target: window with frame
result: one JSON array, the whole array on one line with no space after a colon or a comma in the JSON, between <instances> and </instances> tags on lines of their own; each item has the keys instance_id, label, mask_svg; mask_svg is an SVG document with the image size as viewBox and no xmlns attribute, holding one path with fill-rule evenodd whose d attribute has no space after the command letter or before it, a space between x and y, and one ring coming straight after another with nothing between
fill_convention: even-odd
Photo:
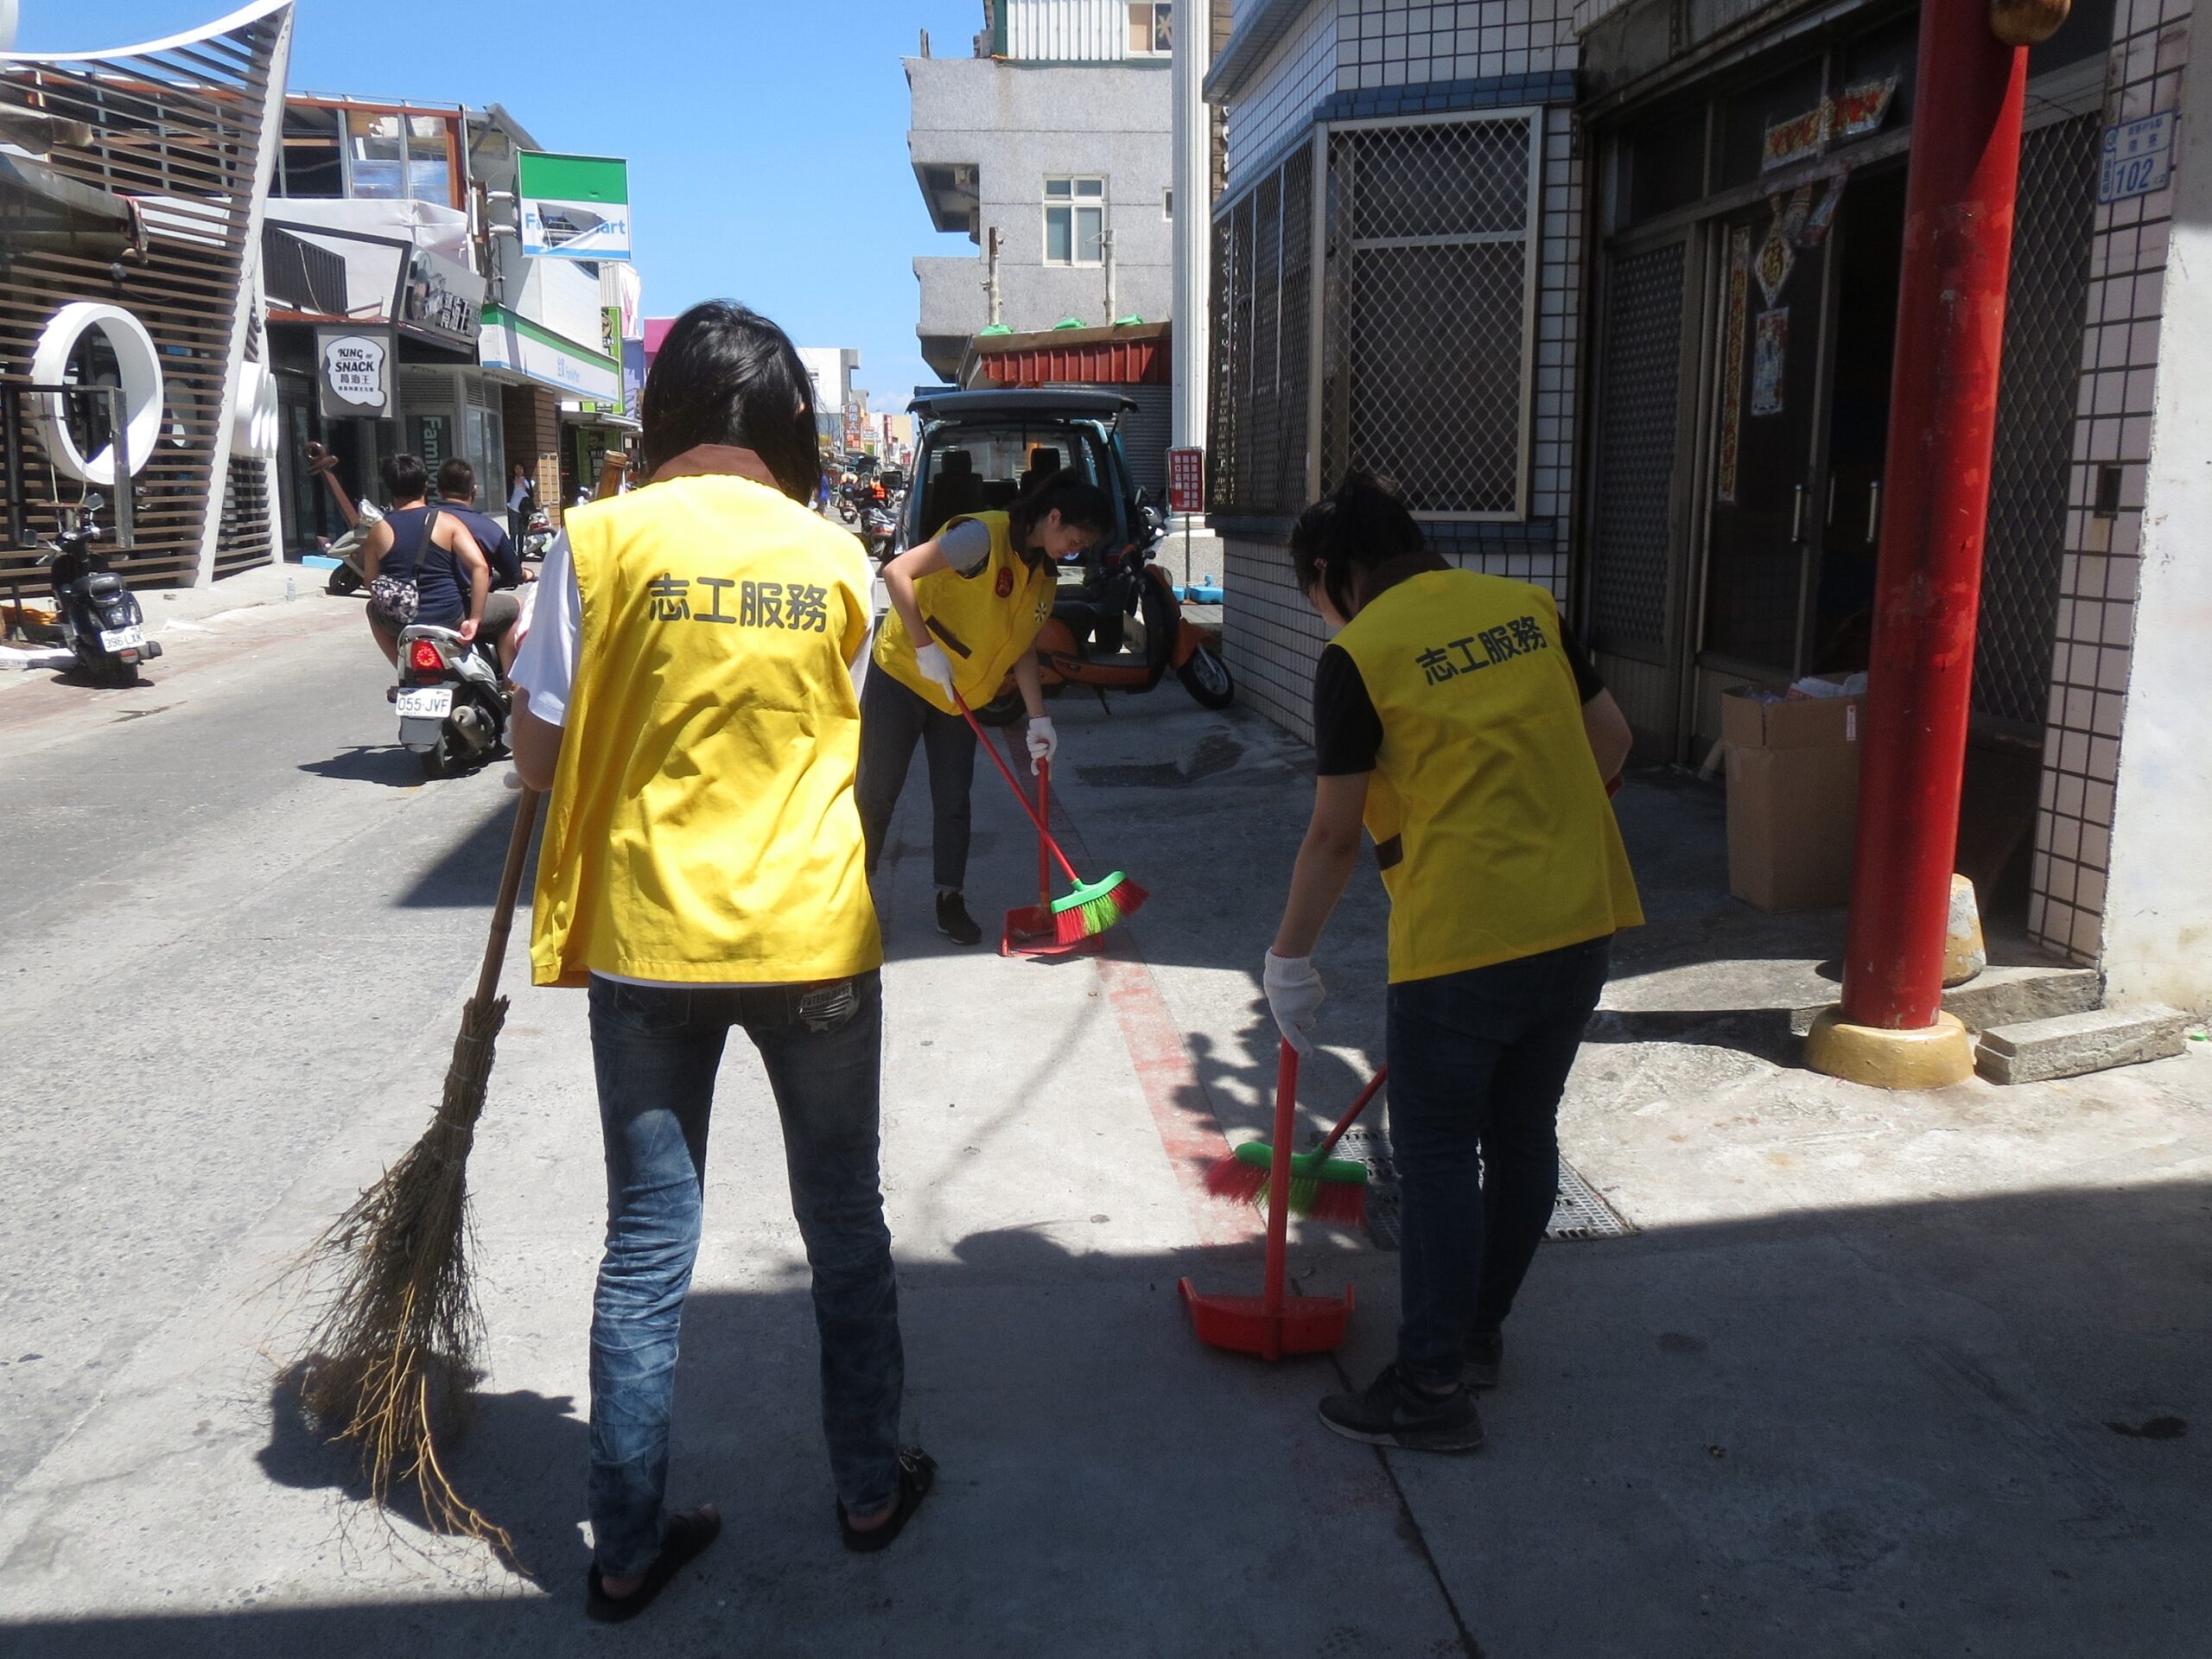
<instances>
[{"instance_id":1,"label":"window with frame","mask_svg":"<svg viewBox=\"0 0 2212 1659\"><path fill-rule=\"evenodd\" d=\"M1103 264L1104 180L1099 177L1046 177L1044 185L1044 263L1049 265L1095 266Z\"/></svg>"},{"instance_id":2,"label":"window with frame","mask_svg":"<svg viewBox=\"0 0 2212 1659\"><path fill-rule=\"evenodd\" d=\"M1173 7L1167 0L1140 0L1127 6L1128 51L1131 55L1166 55L1173 52L1172 16Z\"/></svg>"},{"instance_id":3,"label":"window with frame","mask_svg":"<svg viewBox=\"0 0 2212 1659\"><path fill-rule=\"evenodd\" d=\"M1541 162L1539 110L1523 109L1332 125L1216 212L1211 505L1216 512L1290 514L1354 466L1394 477L1417 517L1434 520L1518 520L1527 516ZM1326 167L1317 197L1312 168ZM1313 276L1323 264L1318 305Z\"/></svg>"},{"instance_id":4,"label":"window with frame","mask_svg":"<svg viewBox=\"0 0 2212 1659\"><path fill-rule=\"evenodd\" d=\"M452 176L447 122L441 117L353 111L346 111L346 167L350 195L355 199L413 200L452 206Z\"/></svg>"}]
</instances>

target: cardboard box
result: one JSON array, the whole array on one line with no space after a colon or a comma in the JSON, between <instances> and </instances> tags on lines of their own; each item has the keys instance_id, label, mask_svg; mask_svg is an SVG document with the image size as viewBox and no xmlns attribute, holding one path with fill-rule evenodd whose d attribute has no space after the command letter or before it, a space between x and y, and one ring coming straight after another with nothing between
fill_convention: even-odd
<instances>
[{"instance_id":1,"label":"cardboard box","mask_svg":"<svg viewBox=\"0 0 2212 1659\"><path fill-rule=\"evenodd\" d=\"M1840 906L1848 901L1854 844L1863 709L1858 697L1806 697L1767 701L1752 690L1726 692L1722 698L1723 736L1726 744L1730 883L1732 894L1768 912L1788 912Z\"/></svg>"}]
</instances>

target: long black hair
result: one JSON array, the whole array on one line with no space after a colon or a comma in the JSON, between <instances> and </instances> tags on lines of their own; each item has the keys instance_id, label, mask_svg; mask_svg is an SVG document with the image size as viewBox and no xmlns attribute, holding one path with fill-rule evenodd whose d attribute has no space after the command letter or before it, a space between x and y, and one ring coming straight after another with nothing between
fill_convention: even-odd
<instances>
[{"instance_id":1,"label":"long black hair","mask_svg":"<svg viewBox=\"0 0 2212 1659\"><path fill-rule=\"evenodd\" d=\"M646 476L692 448L710 444L747 447L760 456L782 493L802 504L811 500L817 488L819 465L811 382L789 337L773 322L734 301L716 300L693 305L672 323L648 375L641 399L641 448Z\"/></svg>"},{"instance_id":2,"label":"long black hair","mask_svg":"<svg viewBox=\"0 0 2212 1659\"><path fill-rule=\"evenodd\" d=\"M1066 467L1039 481L1007 507L1009 536L1016 550L1027 555L1030 537L1043 519L1058 510L1063 523L1103 536L1114 530L1115 514L1111 499L1074 467Z\"/></svg>"},{"instance_id":3,"label":"long black hair","mask_svg":"<svg viewBox=\"0 0 2212 1659\"><path fill-rule=\"evenodd\" d=\"M1289 550L1300 590L1309 594L1319 584L1339 614L1349 617L1357 608L1357 588L1359 574L1424 547L1424 537L1394 481L1362 468L1348 470L1334 492L1306 508L1294 524Z\"/></svg>"}]
</instances>

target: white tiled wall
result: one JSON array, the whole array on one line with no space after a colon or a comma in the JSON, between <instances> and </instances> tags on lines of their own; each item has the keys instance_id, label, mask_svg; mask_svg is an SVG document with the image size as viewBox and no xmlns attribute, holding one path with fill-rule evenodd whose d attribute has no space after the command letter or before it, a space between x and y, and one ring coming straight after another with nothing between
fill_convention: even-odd
<instances>
[{"instance_id":1,"label":"white tiled wall","mask_svg":"<svg viewBox=\"0 0 2212 1659\"><path fill-rule=\"evenodd\" d=\"M1466 0L1465 3L1428 3L1425 0L1339 0L1337 31L1340 88L1355 89L1528 73L1574 67L1577 51L1571 0Z\"/></svg>"},{"instance_id":2,"label":"white tiled wall","mask_svg":"<svg viewBox=\"0 0 2212 1659\"><path fill-rule=\"evenodd\" d=\"M1325 0L1314 7L1228 114L1230 194L1306 124L1315 105L1332 92L1569 70L1577 60L1572 0L1470 0L1465 3L1416 3L1416 0ZM1530 518L1554 523L1554 539L1446 548L1455 563L1538 582L1565 597L1580 302L1583 174L1572 111L1554 107L1544 118L1545 176L1531 434ZM1224 542L1224 641L1242 700L1300 735L1310 737L1311 683L1323 640L1321 626L1291 581L1287 548L1230 536Z\"/></svg>"},{"instance_id":3,"label":"white tiled wall","mask_svg":"<svg viewBox=\"0 0 2212 1659\"><path fill-rule=\"evenodd\" d=\"M1244 92L1227 111L1228 197L1235 196L1292 136L1303 129L1314 105L1338 87L1339 0L1319 0L1301 20L1297 29L1278 46Z\"/></svg>"},{"instance_id":4,"label":"white tiled wall","mask_svg":"<svg viewBox=\"0 0 2212 1659\"><path fill-rule=\"evenodd\" d=\"M2172 197L2171 188L2096 208L2082 367L2030 902L2030 932L2048 946L2082 962L2094 962L2101 951L2114 791L2127 687ZM2179 108L2189 33L2190 0L2118 0L2107 80L2107 122L2116 123ZM2093 512L2098 471L2114 463L2121 469L2120 512L2101 519Z\"/></svg>"}]
</instances>

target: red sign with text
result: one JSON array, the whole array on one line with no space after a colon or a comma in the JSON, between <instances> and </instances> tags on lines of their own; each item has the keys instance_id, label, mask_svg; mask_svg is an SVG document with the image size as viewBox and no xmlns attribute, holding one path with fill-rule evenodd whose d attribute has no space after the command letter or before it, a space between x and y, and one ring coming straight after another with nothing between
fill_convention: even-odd
<instances>
[{"instance_id":1,"label":"red sign with text","mask_svg":"<svg viewBox=\"0 0 2212 1659\"><path fill-rule=\"evenodd\" d=\"M1171 510L1179 512L1195 512L1204 511L1204 449L1197 448L1179 448L1167 450L1168 474Z\"/></svg>"}]
</instances>

